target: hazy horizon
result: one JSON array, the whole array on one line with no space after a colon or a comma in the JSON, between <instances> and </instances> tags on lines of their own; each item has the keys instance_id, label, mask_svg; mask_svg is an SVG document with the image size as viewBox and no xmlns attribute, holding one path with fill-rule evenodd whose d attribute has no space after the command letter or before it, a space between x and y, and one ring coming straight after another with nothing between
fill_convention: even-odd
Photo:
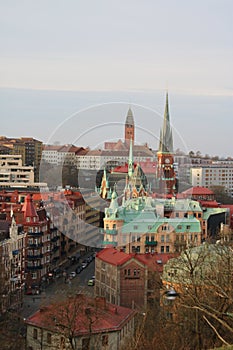
<instances>
[{"instance_id":1,"label":"hazy horizon","mask_svg":"<svg viewBox=\"0 0 233 350\"><path fill-rule=\"evenodd\" d=\"M148 142L153 149L158 148L158 136L164 109L166 88L169 92L171 123L175 130L174 147L186 150L201 151L203 155L232 156L233 104L233 69L232 22L233 4L231 0L210 0L190 2L183 0L174 1L132 0L120 1L100 0L96 3L88 0L84 2L55 0L45 1L21 0L0 3L0 96L1 134L10 137L31 136L46 142L57 135L61 142L77 140L85 146L97 147L102 141L123 138L123 127L128 107L132 104L137 130L138 143ZM77 115L73 127L67 122L70 116L84 109L89 110ZM113 126L104 130L101 136L100 126L109 123ZM150 109L156 111L155 115L148 113ZM112 111L105 105L112 103ZM88 133L96 127L96 133ZM112 123L119 123L114 128ZM100 107L103 103L102 113Z\"/></svg>"},{"instance_id":2,"label":"hazy horizon","mask_svg":"<svg viewBox=\"0 0 233 350\"><path fill-rule=\"evenodd\" d=\"M134 116L136 128L136 137L137 143L142 144L148 142L151 148L157 149L158 145L159 131L162 125L165 101L165 91L143 92L99 92L51 91L20 89L6 89L0 88L0 106L1 113L4 117L1 124L1 135L11 137L31 136L47 143L53 143L57 141L61 143L75 143L80 146L95 148L102 142L113 140L124 139L124 124L128 108L131 106ZM233 104L231 97L227 96L197 96L169 93L170 119L174 132L174 149L180 148L184 152L192 150L213 156L217 155L221 157L233 156L231 149L231 115ZM98 126L97 131L90 136L89 131ZM102 137L100 138L100 126L105 126ZM146 135L142 133L142 129L148 131ZM107 130L106 123L110 123Z\"/></svg>"}]
</instances>

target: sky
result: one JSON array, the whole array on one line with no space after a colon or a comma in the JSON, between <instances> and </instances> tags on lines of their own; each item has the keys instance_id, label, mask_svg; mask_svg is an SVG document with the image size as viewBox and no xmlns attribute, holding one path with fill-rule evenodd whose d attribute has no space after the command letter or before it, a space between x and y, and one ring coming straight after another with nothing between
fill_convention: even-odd
<instances>
[{"instance_id":1,"label":"sky","mask_svg":"<svg viewBox=\"0 0 233 350\"><path fill-rule=\"evenodd\" d=\"M101 0L97 1L59 0L12 0L6 1L0 0L0 96L1 134L14 137L25 136L32 136L45 142L56 141L69 143L75 140L85 146L97 147L104 141L121 138L123 134L123 127L128 107L132 107L137 127L138 143L148 142L152 148L156 149L164 108L166 90L168 90L172 125L174 129L174 147L197 151L210 155L233 156L232 143L233 117L232 119L233 95L233 0L198 0L191 2L183 0L142 0Z\"/></svg>"}]
</instances>

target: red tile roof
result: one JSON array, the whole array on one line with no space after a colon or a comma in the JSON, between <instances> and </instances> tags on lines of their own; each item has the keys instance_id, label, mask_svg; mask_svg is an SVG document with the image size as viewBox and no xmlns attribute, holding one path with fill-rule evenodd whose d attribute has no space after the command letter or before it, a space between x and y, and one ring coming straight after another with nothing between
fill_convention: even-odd
<instances>
[{"instance_id":1,"label":"red tile roof","mask_svg":"<svg viewBox=\"0 0 233 350\"><path fill-rule=\"evenodd\" d=\"M106 262L116 266L124 264L127 261L132 257L128 254L124 252L111 247L112 248L105 248L101 250L101 251L97 253L96 257Z\"/></svg>"},{"instance_id":2,"label":"red tile roof","mask_svg":"<svg viewBox=\"0 0 233 350\"><path fill-rule=\"evenodd\" d=\"M215 200L199 200L199 201L203 207L214 208L215 208L219 207L219 205L217 201Z\"/></svg>"},{"instance_id":3,"label":"red tile roof","mask_svg":"<svg viewBox=\"0 0 233 350\"><path fill-rule=\"evenodd\" d=\"M150 254L152 253L148 253L146 254L138 254L134 257L139 261L143 263L143 264L148 266L148 268L154 271L157 271L161 273L163 272L163 267L167 262L170 259L178 256L180 254L170 253L158 253Z\"/></svg>"},{"instance_id":4,"label":"red tile roof","mask_svg":"<svg viewBox=\"0 0 233 350\"><path fill-rule=\"evenodd\" d=\"M195 186L197 187L192 187L188 189L187 190L182 192L182 194L189 195L214 195L214 192L207 188L203 187Z\"/></svg>"},{"instance_id":5,"label":"red tile roof","mask_svg":"<svg viewBox=\"0 0 233 350\"><path fill-rule=\"evenodd\" d=\"M173 258L178 256L178 254L169 254L164 253L162 254L158 253L150 254L152 253L140 254L134 253L128 254L111 247L112 248L105 248L98 253L97 253L96 257L107 263L112 264L110 265L120 266L124 264L126 262L133 258L137 260L155 271L157 271L162 272L163 268L163 265L166 264L169 259Z\"/></svg>"},{"instance_id":6,"label":"red tile roof","mask_svg":"<svg viewBox=\"0 0 233 350\"><path fill-rule=\"evenodd\" d=\"M92 333L108 332L121 330L127 322L135 316L136 311L128 308L107 303L104 298L97 298L93 299L81 294L77 294L76 296L50 305L41 309L27 319L26 323L30 325L55 331L61 331L66 325L74 331L75 336L84 335L89 333L89 324L91 318L92 326ZM70 323L70 319L74 319L74 322ZM60 330L58 324L61 324Z\"/></svg>"},{"instance_id":7,"label":"red tile roof","mask_svg":"<svg viewBox=\"0 0 233 350\"><path fill-rule=\"evenodd\" d=\"M26 199L24 204L22 208L23 213L24 211L24 215L25 219L27 217L34 218L38 218L38 216L34 205L32 201L32 194L31 196L30 194L26 196Z\"/></svg>"}]
</instances>

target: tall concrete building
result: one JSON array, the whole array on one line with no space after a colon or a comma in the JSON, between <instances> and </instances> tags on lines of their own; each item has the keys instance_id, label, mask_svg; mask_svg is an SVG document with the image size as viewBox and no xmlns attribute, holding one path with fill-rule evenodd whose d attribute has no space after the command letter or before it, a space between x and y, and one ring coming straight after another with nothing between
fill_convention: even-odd
<instances>
[{"instance_id":1,"label":"tall concrete building","mask_svg":"<svg viewBox=\"0 0 233 350\"><path fill-rule=\"evenodd\" d=\"M0 136L0 148L5 148L6 154L21 155L22 157L22 161L23 165L29 166L33 166L34 167L35 177L35 181L39 181L39 172L40 162L42 154L42 142L33 138L29 137L13 138L8 138L4 136Z\"/></svg>"}]
</instances>

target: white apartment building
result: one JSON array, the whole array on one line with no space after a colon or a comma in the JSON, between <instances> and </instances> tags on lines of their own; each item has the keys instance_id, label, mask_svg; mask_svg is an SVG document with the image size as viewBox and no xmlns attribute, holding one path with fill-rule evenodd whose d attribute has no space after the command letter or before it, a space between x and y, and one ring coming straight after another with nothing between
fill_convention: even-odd
<instances>
[{"instance_id":1,"label":"white apartment building","mask_svg":"<svg viewBox=\"0 0 233 350\"><path fill-rule=\"evenodd\" d=\"M211 164L207 165L199 166L195 166L191 167L190 171L191 177L191 182L192 186L201 186L205 187L218 186L223 186L227 194L233 197L233 162L223 162L215 162Z\"/></svg>"},{"instance_id":2,"label":"white apartment building","mask_svg":"<svg viewBox=\"0 0 233 350\"><path fill-rule=\"evenodd\" d=\"M129 150L92 150L83 155L77 156L77 169L89 170L87 169L94 170L98 170L103 169L107 166L113 167L126 164L128 162L129 154ZM153 162L155 158L151 150L145 148L145 146L135 146L139 149L134 150L134 160L136 163L152 161Z\"/></svg>"},{"instance_id":3,"label":"white apartment building","mask_svg":"<svg viewBox=\"0 0 233 350\"><path fill-rule=\"evenodd\" d=\"M42 155L42 159L43 161L52 165L61 165L68 166L70 165L77 166L77 158L79 154L81 158L87 151L82 147L77 147L73 145L46 145L43 150Z\"/></svg>"},{"instance_id":4,"label":"white apartment building","mask_svg":"<svg viewBox=\"0 0 233 350\"><path fill-rule=\"evenodd\" d=\"M32 166L23 166L22 163L22 156L20 155L0 155L0 186L9 186L14 185L18 186L28 184L28 185L33 184L34 184L34 167Z\"/></svg>"},{"instance_id":5,"label":"white apartment building","mask_svg":"<svg viewBox=\"0 0 233 350\"><path fill-rule=\"evenodd\" d=\"M77 167L77 169L88 170L95 170L97 171L109 165L113 167L127 163L129 155L129 149L117 150L92 150L86 149L82 147L77 147L73 145L45 145L42 154L42 159L43 161L52 165L72 165ZM146 146L138 146L134 145L134 162L146 162L155 160L155 156L151 150Z\"/></svg>"}]
</instances>

